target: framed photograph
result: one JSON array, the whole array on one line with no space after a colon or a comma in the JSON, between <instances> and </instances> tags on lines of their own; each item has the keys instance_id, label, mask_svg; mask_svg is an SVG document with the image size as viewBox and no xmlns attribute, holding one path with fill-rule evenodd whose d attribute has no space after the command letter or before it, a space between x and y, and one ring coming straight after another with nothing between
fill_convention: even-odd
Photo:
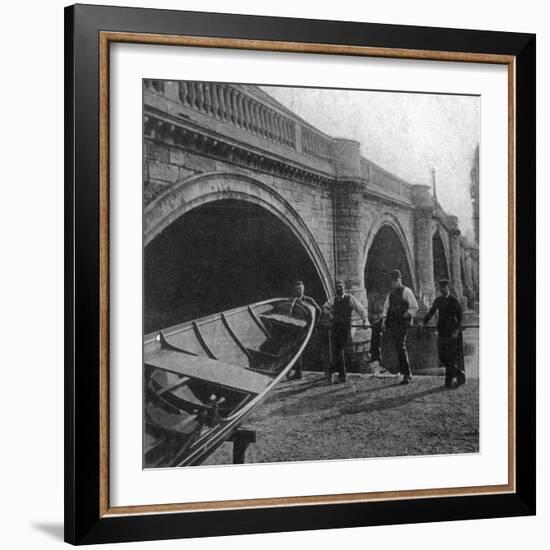
<instances>
[{"instance_id":1,"label":"framed photograph","mask_svg":"<svg viewBox=\"0 0 550 550\"><path fill-rule=\"evenodd\" d=\"M65 11L66 125L65 539L72 544L84 544L527 515L535 514L535 320L526 312L535 297L535 270L531 244L535 233L535 35L525 34L79 5Z\"/></svg>"}]
</instances>

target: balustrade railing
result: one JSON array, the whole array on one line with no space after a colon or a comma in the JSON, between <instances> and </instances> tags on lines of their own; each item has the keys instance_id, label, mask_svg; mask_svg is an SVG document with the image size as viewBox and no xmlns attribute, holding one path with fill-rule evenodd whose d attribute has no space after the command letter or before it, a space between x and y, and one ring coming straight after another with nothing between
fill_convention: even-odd
<instances>
[{"instance_id":1,"label":"balustrade railing","mask_svg":"<svg viewBox=\"0 0 550 550\"><path fill-rule=\"evenodd\" d=\"M369 168L370 180L376 185L377 185L384 189L407 198L410 196L410 187L404 182L394 176L390 173L374 165ZM362 167L361 166L363 172L363 165Z\"/></svg>"},{"instance_id":2,"label":"balustrade railing","mask_svg":"<svg viewBox=\"0 0 550 550\"><path fill-rule=\"evenodd\" d=\"M305 154L324 160L330 161L332 156L332 150L331 141L320 134L314 132L306 127L302 127L302 150Z\"/></svg>"},{"instance_id":3,"label":"balustrade railing","mask_svg":"<svg viewBox=\"0 0 550 550\"><path fill-rule=\"evenodd\" d=\"M145 79L145 86L162 94L164 93L164 81L160 80L151 80L147 79L146 81Z\"/></svg>"},{"instance_id":4,"label":"balustrade railing","mask_svg":"<svg viewBox=\"0 0 550 550\"><path fill-rule=\"evenodd\" d=\"M217 119L292 148L296 148L296 123L292 120L258 101L236 88L226 84L184 81L179 83L179 99L185 105Z\"/></svg>"}]
</instances>

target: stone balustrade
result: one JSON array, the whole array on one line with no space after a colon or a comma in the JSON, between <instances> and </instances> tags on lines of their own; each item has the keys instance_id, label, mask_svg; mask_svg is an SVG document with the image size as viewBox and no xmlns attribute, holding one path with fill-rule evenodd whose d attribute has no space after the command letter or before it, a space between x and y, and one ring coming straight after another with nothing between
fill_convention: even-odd
<instances>
[{"instance_id":1,"label":"stone balustrade","mask_svg":"<svg viewBox=\"0 0 550 550\"><path fill-rule=\"evenodd\" d=\"M321 134L313 131L307 127L302 127L302 152L307 155L328 161L331 161L332 157L332 149L331 140L327 139Z\"/></svg>"},{"instance_id":2,"label":"stone balustrade","mask_svg":"<svg viewBox=\"0 0 550 550\"><path fill-rule=\"evenodd\" d=\"M377 190L385 194L389 191L395 196L399 196L402 201L411 202L411 185L405 181L363 157L361 157L360 165L362 178L366 181L371 190Z\"/></svg>"},{"instance_id":3,"label":"stone balustrade","mask_svg":"<svg viewBox=\"0 0 550 550\"><path fill-rule=\"evenodd\" d=\"M229 124L295 150L307 156L330 163L332 159L332 140L313 128L303 124L298 117L295 121L290 117L274 109L249 93L242 87L235 87L228 84L220 83L180 81L178 94L179 100L184 106L196 110L221 122ZM162 81L148 80L145 87L160 94L164 94L164 86Z\"/></svg>"},{"instance_id":4,"label":"stone balustrade","mask_svg":"<svg viewBox=\"0 0 550 550\"><path fill-rule=\"evenodd\" d=\"M145 80L145 86L150 89L162 94L164 94L165 88L165 82L161 80Z\"/></svg>"},{"instance_id":5,"label":"stone balustrade","mask_svg":"<svg viewBox=\"0 0 550 550\"><path fill-rule=\"evenodd\" d=\"M213 117L223 122L228 123L265 138L292 148L296 148L296 123L292 120L258 101L241 90L226 84L202 82L180 81L179 86L179 100L186 106Z\"/></svg>"}]
</instances>

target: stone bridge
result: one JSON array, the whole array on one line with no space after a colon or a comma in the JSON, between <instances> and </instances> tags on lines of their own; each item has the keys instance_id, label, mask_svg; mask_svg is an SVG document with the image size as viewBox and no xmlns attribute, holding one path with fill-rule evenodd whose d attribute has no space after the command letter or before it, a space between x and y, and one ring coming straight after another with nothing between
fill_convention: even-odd
<instances>
[{"instance_id":1,"label":"stone bridge","mask_svg":"<svg viewBox=\"0 0 550 550\"><path fill-rule=\"evenodd\" d=\"M442 277L450 278L454 295L472 307L478 292L478 250L461 236L457 218L444 212L426 185L414 185L397 177L361 155L359 142L329 136L306 122L256 86L150 80L144 82L144 214L146 332L181 321L181 306L184 302L186 319L246 303L291 292L293 279L304 279L307 292L321 302L332 295L335 279L345 279L351 293L368 304L371 321L379 316L389 285L389 271L400 268L405 284L412 288L424 309L430 305L436 294L435 282Z\"/></svg>"}]
</instances>

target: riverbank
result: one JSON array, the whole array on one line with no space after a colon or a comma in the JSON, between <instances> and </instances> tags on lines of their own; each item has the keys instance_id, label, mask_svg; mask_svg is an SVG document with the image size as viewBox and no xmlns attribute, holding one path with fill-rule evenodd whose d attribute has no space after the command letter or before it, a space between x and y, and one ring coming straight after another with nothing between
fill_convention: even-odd
<instances>
[{"instance_id":1,"label":"riverbank","mask_svg":"<svg viewBox=\"0 0 550 550\"><path fill-rule=\"evenodd\" d=\"M301 381L283 381L246 422L245 426L257 431L257 442L249 446L246 455L246 462L277 462L463 453L479 452L479 386L477 377L469 379L465 385L455 389L446 389L441 376L417 376L410 385L401 386L395 376L375 377L363 374L350 374L345 384L327 385L320 373L306 372ZM232 444L226 442L204 464L221 464L232 463Z\"/></svg>"}]
</instances>

